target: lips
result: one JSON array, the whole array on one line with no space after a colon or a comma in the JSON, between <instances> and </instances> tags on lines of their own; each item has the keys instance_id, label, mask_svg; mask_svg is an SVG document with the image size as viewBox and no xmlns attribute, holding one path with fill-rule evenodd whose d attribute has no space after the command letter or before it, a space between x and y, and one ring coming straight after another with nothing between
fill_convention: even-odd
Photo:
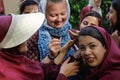
<instances>
[{"instance_id":1,"label":"lips","mask_svg":"<svg viewBox=\"0 0 120 80\"><path fill-rule=\"evenodd\" d=\"M94 58L92 57L88 57L90 58L86 58L86 61L89 63L93 63L94 62Z\"/></svg>"}]
</instances>

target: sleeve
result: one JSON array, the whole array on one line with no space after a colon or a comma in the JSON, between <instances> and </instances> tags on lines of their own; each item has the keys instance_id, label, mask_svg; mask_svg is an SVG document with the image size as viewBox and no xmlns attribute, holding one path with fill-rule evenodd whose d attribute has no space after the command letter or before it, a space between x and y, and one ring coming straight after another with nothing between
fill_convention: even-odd
<instances>
[{"instance_id":1,"label":"sleeve","mask_svg":"<svg viewBox=\"0 0 120 80\"><path fill-rule=\"evenodd\" d=\"M42 64L42 67L44 71L44 74L45 80L56 80L57 76L58 76L58 79L59 80L61 80L59 78L62 77L57 74L59 73L60 67L62 65L56 65L53 60L48 64Z\"/></svg>"},{"instance_id":2,"label":"sleeve","mask_svg":"<svg viewBox=\"0 0 120 80\"><path fill-rule=\"evenodd\" d=\"M67 77L62 74L58 74L57 79L55 80L68 80Z\"/></svg>"}]
</instances>

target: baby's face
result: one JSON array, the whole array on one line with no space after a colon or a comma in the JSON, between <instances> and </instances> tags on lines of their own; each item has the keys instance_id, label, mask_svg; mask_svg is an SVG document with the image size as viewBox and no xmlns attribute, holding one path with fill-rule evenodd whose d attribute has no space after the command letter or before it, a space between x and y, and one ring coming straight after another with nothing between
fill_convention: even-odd
<instances>
[{"instance_id":1,"label":"baby's face","mask_svg":"<svg viewBox=\"0 0 120 80\"><path fill-rule=\"evenodd\" d=\"M46 7L46 13L47 23L52 27L57 28L61 28L67 19L68 15L67 17L67 7L65 2L61 2L59 3L48 3Z\"/></svg>"}]
</instances>

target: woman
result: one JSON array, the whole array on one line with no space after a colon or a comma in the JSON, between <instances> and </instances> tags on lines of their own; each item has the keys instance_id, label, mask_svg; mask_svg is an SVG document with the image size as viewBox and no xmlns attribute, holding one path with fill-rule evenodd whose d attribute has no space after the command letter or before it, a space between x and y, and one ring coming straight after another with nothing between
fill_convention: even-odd
<instances>
[{"instance_id":1,"label":"woman","mask_svg":"<svg viewBox=\"0 0 120 80\"><path fill-rule=\"evenodd\" d=\"M67 78L68 77L74 75L78 72L78 69L77 62L68 63L70 59L70 58L65 61L61 67L60 66L59 64L56 64L57 60L57 56L55 59L56 60L50 60L48 56L47 58L48 58L50 62L46 64L34 61L24 56L27 50L27 46L26 41L27 40L40 28L40 26L44 20L44 15L40 13L30 13L32 14L28 14L16 15L12 14L7 16L1 16L0 19L0 37L1 35L0 42L0 63L0 79L3 80L66 80Z\"/></svg>"},{"instance_id":2,"label":"woman","mask_svg":"<svg viewBox=\"0 0 120 80\"><path fill-rule=\"evenodd\" d=\"M104 26L104 22L103 19L99 13L95 11L91 11L87 13L86 13L81 20L81 22L79 28L80 30L85 27L88 26L94 25L95 26L99 26L103 27Z\"/></svg>"},{"instance_id":3,"label":"woman","mask_svg":"<svg viewBox=\"0 0 120 80\"><path fill-rule=\"evenodd\" d=\"M40 11L46 15L45 18L46 16L46 18L42 26L39 30L38 46L40 55L40 60L44 60L42 59L50 53L49 45L50 41L51 41L54 39L58 40L56 41L58 42L54 42L54 40L53 42L54 46L56 46L56 55L50 55L53 59L58 55L60 48L64 46L69 40L71 40L68 30L72 29L71 28L71 26L69 22L70 12L70 8L68 0L41 0L40 3ZM70 49L66 55L65 58L66 58L73 54L74 53L74 49L72 48L70 48Z\"/></svg>"},{"instance_id":4,"label":"woman","mask_svg":"<svg viewBox=\"0 0 120 80\"><path fill-rule=\"evenodd\" d=\"M79 23L79 28L80 30L88 26L94 26L92 25L96 26L100 26L103 27L104 25L104 23L103 18L99 15L100 14L95 11L91 11L87 13L86 13L82 19L80 25ZM78 30L71 29L70 31L69 29L70 36L71 34L72 39L76 39L80 31ZM78 46L78 41L76 41L76 45Z\"/></svg>"},{"instance_id":5,"label":"woman","mask_svg":"<svg viewBox=\"0 0 120 80\"><path fill-rule=\"evenodd\" d=\"M100 7L101 5L102 0L89 0L89 4L85 7L82 8L80 15L80 23L81 21L81 20L86 13L90 11L94 11L98 12L102 17L102 11Z\"/></svg>"},{"instance_id":6,"label":"woman","mask_svg":"<svg viewBox=\"0 0 120 80\"><path fill-rule=\"evenodd\" d=\"M108 19L110 22L110 26L112 29L110 30L113 30L109 32L111 33L113 38L118 46L120 47L120 1L118 0L113 0L111 5L110 8L110 9L107 15Z\"/></svg>"},{"instance_id":7,"label":"woman","mask_svg":"<svg viewBox=\"0 0 120 80\"><path fill-rule=\"evenodd\" d=\"M80 54L84 63L80 65L80 73L79 73L81 77L77 76L76 78L79 80L119 80L120 78L119 73L120 75L120 51L118 47L111 36L109 34L106 30L100 27L91 26L87 27L86 27L80 31L79 35L78 39L79 37L79 49L80 51L79 56Z\"/></svg>"}]
</instances>

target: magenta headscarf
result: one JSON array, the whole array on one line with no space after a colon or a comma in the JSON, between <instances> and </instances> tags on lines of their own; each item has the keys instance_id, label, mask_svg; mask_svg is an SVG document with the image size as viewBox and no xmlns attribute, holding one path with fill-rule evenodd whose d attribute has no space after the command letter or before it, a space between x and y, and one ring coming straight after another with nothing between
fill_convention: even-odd
<instances>
[{"instance_id":1,"label":"magenta headscarf","mask_svg":"<svg viewBox=\"0 0 120 80\"><path fill-rule=\"evenodd\" d=\"M102 35L105 41L107 47L106 50L105 57L103 61L99 67L99 68L96 69L92 71L91 69L91 72L86 76L86 80L120 80L120 50L110 35L106 30L100 27L95 27Z\"/></svg>"}]
</instances>

